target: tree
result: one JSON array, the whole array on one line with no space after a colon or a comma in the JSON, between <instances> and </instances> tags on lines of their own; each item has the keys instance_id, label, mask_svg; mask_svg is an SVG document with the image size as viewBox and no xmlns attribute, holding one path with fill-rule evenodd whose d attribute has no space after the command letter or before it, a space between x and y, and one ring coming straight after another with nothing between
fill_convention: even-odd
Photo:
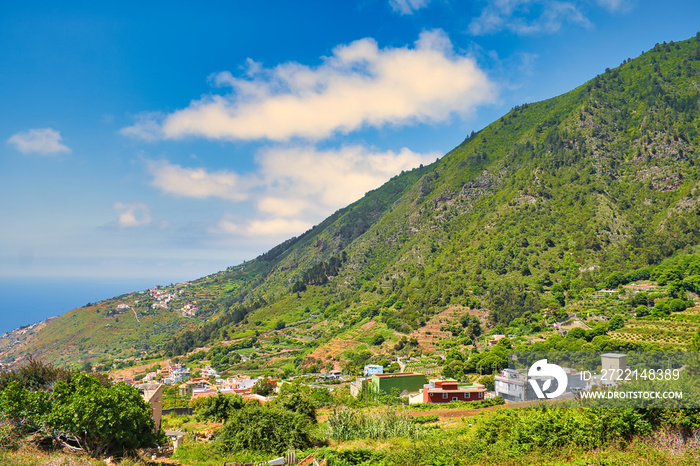
<instances>
[{"instance_id":1,"label":"tree","mask_svg":"<svg viewBox=\"0 0 700 466\"><path fill-rule=\"evenodd\" d=\"M33 432L39 431L44 423L44 415L51 410L51 406L48 393L41 391L33 392L21 387L19 381L11 381L0 393L0 418L10 423L15 431L21 435Z\"/></svg>"},{"instance_id":2,"label":"tree","mask_svg":"<svg viewBox=\"0 0 700 466\"><path fill-rule=\"evenodd\" d=\"M73 371L58 368L45 364L30 357L27 365L16 371L0 371L0 391L13 381L17 382L20 388L26 389L31 391L44 390L48 390L57 380L70 381ZM101 380L106 384L106 377L102 377Z\"/></svg>"},{"instance_id":3,"label":"tree","mask_svg":"<svg viewBox=\"0 0 700 466\"><path fill-rule=\"evenodd\" d=\"M163 438L155 431L155 423L153 419L150 406L145 402L136 388L124 383L118 383L108 387L102 384L93 376L78 373L74 375L70 383L59 381L56 385L51 397L52 406L45 418L45 423L56 439L66 446L83 450L93 457L124 454L140 448L153 447Z\"/></svg>"},{"instance_id":4,"label":"tree","mask_svg":"<svg viewBox=\"0 0 700 466\"><path fill-rule=\"evenodd\" d=\"M503 283L497 283L490 287L486 298L490 311L489 317L492 322L497 324L500 323L507 324L515 318L519 317L527 311L535 311L539 309L540 305L537 293L527 292L521 284L508 282Z\"/></svg>"},{"instance_id":5,"label":"tree","mask_svg":"<svg viewBox=\"0 0 700 466\"><path fill-rule=\"evenodd\" d=\"M635 310L635 316L639 318L640 317L644 317L650 315L650 311L648 307L644 305L639 305Z\"/></svg>"},{"instance_id":6,"label":"tree","mask_svg":"<svg viewBox=\"0 0 700 466\"><path fill-rule=\"evenodd\" d=\"M692 352L693 351L700 352L700 330L698 330L691 340L690 348Z\"/></svg>"},{"instance_id":7,"label":"tree","mask_svg":"<svg viewBox=\"0 0 700 466\"><path fill-rule=\"evenodd\" d=\"M271 381L271 380L266 377L260 377L257 381L252 388L252 393L257 394L263 396L268 396L274 392L274 386Z\"/></svg>"},{"instance_id":8,"label":"tree","mask_svg":"<svg viewBox=\"0 0 700 466\"><path fill-rule=\"evenodd\" d=\"M624 318L620 315L614 315L610 320L608 326L609 331L613 331L624 327L625 323Z\"/></svg>"},{"instance_id":9,"label":"tree","mask_svg":"<svg viewBox=\"0 0 700 466\"><path fill-rule=\"evenodd\" d=\"M475 339L481 335L482 331L481 324L478 318L468 314L464 314L460 319L460 323L469 337Z\"/></svg>"},{"instance_id":10,"label":"tree","mask_svg":"<svg viewBox=\"0 0 700 466\"><path fill-rule=\"evenodd\" d=\"M378 333L377 334L370 338L370 344L374 346L380 346L385 340L382 334Z\"/></svg>"},{"instance_id":11,"label":"tree","mask_svg":"<svg viewBox=\"0 0 700 466\"><path fill-rule=\"evenodd\" d=\"M295 392L289 396L281 397L276 399L277 403L281 404L286 410L300 414L308 418L311 423L317 423L316 412L314 404L310 397L299 392Z\"/></svg>"},{"instance_id":12,"label":"tree","mask_svg":"<svg viewBox=\"0 0 700 466\"><path fill-rule=\"evenodd\" d=\"M585 338L586 336L586 330L580 327L575 327L566 333L566 338L570 339L574 339Z\"/></svg>"}]
</instances>

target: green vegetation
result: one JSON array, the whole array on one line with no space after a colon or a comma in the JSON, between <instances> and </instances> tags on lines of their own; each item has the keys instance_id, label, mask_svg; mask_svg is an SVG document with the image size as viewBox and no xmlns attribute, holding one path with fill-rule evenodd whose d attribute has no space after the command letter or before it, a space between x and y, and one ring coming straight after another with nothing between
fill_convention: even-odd
<instances>
[{"instance_id":1,"label":"green vegetation","mask_svg":"<svg viewBox=\"0 0 700 466\"><path fill-rule=\"evenodd\" d=\"M236 412L223 427L219 434L219 442L222 448L227 451L250 450L273 454L281 454L290 449L306 449L314 444L310 434L311 421L305 416L285 409L280 406L252 404Z\"/></svg>"},{"instance_id":2,"label":"green vegetation","mask_svg":"<svg viewBox=\"0 0 700 466\"><path fill-rule=\"evenodd\" d=\"M91 375L76 372L71 374L35 363L31 367L16 375L5 373L5 379L13 379L6 384L0 393L0 418L6 423L1 433L9 447L15 446L13 439L29 434L38 433L69 449L83 451L93 457L130 454L141 448L155 446L164 439L156 433L150 407L142 398L137 389L124 383L108 384ZM42 379L44 383L38 386L33 383Z\"/></svg>"},{"instance_id":3,"label":"green vegetation","mask_svg":"<svg viewBox=\"0 0 700 466\"><path fill-rule=\"evenodd\" d=\"M328 418L329 435L332 439L343 441L357 439L383 439L397 437L411 437L418 434L418 430L413 419L407 411L398 411L390 408L380 411L366 412L350 409L337 409Z\"/></svg>"},{"instance_id":4,"label":"green vegetation","mask_svg":"<svg viewBox=\"0 0 700 466\"><path fill-rule=\"evenodd\" d=\"M64 363L68 354L79 355L71 363L98 367L127 367L155 351L168 358L183 355L205 345L222 349L204 359L223 371L253 371L276 367L279 375L332 365L358 370L363 344L374 361L391 355L393 350L421 353L426 341L408 347L404 344L446 309L470 309L481 314L466 314L438 328L451 334L451 345L472 345L499 326L515 336L543 334L551 322L584 316L620 317L604 332L613 340L636 342L639 331L626 324L635 313L638 319L677 319L693 302L688 293L698 294L700 275L697 259L700 230L700 166L696 162L700 147L700 61L694 56L699 42L695 39L661 45L565 94L546 101L521 105L469 138L437 162L399 175L297 238L292 238L254 260L190 283L161 288L175 297L168 309L159 308L155 294L134 293L73 311L42 329L29 347L50 360ZM645 280L662 288L664 302L646 292L630 307L608 291ZM653 341L682 347L685 334L669 333ZM201 309L191 318L176 312L180 305L196 302ZM352 341L353 354L340 344L340 340ZM331 361L318 359L318 354L330 355Z\"/></svg>"},{"instance_id":5,"label":"green vegetation","mask_svg":"<svg viewBox=\"0 0 700 466\"><path fill-rule=\"evenodd\" d=\"M288 240L255 259L190 283L167 286L158 291L174 296L168 308L159 307L157 293L133 293L77 309L47 324L23 344L6 350L8 360L28 352L58 363L101 370L136 367L146 360L166 357L199 365L209 364L226 374L245 373L278 377L337 369L358 375L366 363L380 363L388 371L399 371L395 356L416 357L404 368L492 386L494 373L507 365L507 351L575 351L689 350L700 333L700 309L696 306L700 292L700 110L700 37L659 45L567 93L545 101L518 106L431 165L404 172L300 236ZM357 438L367 434L324 435L308 408L349 397L341 387L331 395L318 391L310 404L292 399L262 408L220 398L199 415L227 422L219 453L243 450L242 456L338 441L323 452L335 464L498 464L494 457L506 457L515 464L566 461L566 453L594 463L620 445L631 449L610 461L623 463L646 457L645 439L671 431L685 441L689 429L697 429L696 413L689 411L613 411L604 413L582 407L556 413L550 410L491 413L451 431L414 426L374 436L390 444L387 448ZM278 415L287 426L300 425L289 442L266 421L255 427L272 441L263 446L258 435L231 424L234 416L251 422L252 413L264 420ZM359 431L370 411L338 411L332 419L343 432ZM394 393L382 393L342 404L400 403ZM694 464L694 453L688 451L675 460L662 455L657 463ZM12 413L18 427L35 414ZM193 316L177 310L190 303L200 308ZM200 448L187 447L192 457L201 453Z\"/></svg>"}]
</instances>

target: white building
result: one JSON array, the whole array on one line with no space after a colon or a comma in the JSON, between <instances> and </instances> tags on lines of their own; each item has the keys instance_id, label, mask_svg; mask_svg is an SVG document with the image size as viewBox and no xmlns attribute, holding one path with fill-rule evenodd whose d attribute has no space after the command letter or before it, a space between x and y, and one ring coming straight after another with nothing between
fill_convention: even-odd
<instances>
[{"instance_id":1,"label":"white building","mask_svg":"<svg viewBox=\"0 0 700 466\"><path fill-rule=\"evenodd\" d=\"M364 367L364 371L363 369L364 376L370 376L376 374L383 374L383 365L370 364L365 366Z\"/></svg>"}]
</instances>

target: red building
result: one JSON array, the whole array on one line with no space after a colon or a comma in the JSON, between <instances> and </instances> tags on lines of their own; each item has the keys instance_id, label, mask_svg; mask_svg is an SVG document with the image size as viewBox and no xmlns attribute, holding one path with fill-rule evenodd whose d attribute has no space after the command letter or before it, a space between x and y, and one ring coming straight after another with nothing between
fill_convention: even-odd
<instances>
[{"instance_id":1,"label":"red building","mask_svg":"<svg viewBox=\"0 0 700 466\"><path fill-rule=\"evenodd\" d=\"M422 391L423 397L423 403L447 403L453 401L472 401L483 400L485 395L486 389L484 385L474 383L470 385L459 387L457 380L431 380L430 383L425 385Z\"/></svg>"}]
</instances>

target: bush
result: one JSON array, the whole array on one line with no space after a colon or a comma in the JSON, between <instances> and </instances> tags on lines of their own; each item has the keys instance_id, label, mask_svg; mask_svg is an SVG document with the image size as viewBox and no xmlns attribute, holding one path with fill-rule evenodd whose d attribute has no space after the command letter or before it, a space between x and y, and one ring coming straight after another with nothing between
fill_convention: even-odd
<instances>
[{"instance_id":1,"label":"bush","mask_svg":"<svg viewBox=\"0 0 700 466\"><path fill-rule=\"evenodd\" d=\"M58 382L51 397L52 406L45 419L47 427L65 444L74 443L93 457L132 452L140 448L154 447L165 439L155 432L155 425L149 404L145 402L136 388L124 383L118 383L109 387L103 385L94 377L84 374L75 374L71 383Z\"/></svg>"},{"instance_id":2,"label":"bush","mask_svg":"<svg viewBox=\"0 0 700 466\"><path fill-rule=\"evenodd\" d=\"M225 395L220 393L215 396L211 396L199 399L203 401L197 403L195 409L195 413L198 418L204 420L209 420L217 422L225 422L231 415L233 411L243 408L245 403L243 398L239 395Z\"/></svg>"},{"instance_id":3,"label":"bush","mask_svg":"<svg viewBox=\"0 0 700 466\"><path fill-rule=\"evenodd\" d=\"M155 426L150 407L142 398L137 389L124 383L107 386L95 377L85 374L73 373L70 382L58 381L52 393L44 391L30 391L21 387L18 381L11 381L0 394L0 415L18 433L42 432L51 436L65 446L82 450L94 457L121 454L134 451L139 448L153 447L165 439L154 432Z\"/></svg>"},{"instance_id":4,"label":"bush","mask_svg":"<svg viewBox=\"0 0 700 466\"><path fill-rule=\"evenodd\" d=\"M643 305L639 305L635 310L635 316L639 318L649 316L651 313L648 307Z\"/></svg>"},{"instance_id":5,"label":"bush","mask_svg":"<svg viewBox=\"0 0 700 466\"><path fill-rule=\"evenodd\" d=\"M439 421L439 416L435 414L431 415L422 415L416 416L413 421L417 424L422 424L435 422Z\"/></svg>"},{"instance_id":6,"label":"bush","mask_svg":"<svg viewBox=\"0 0 700 466\"><path fill-rule=\"evenodd\" d=\"M385 340L382 334L377 333L372 337L370 339L370 344L374 346L380 346Z\"/></svg>"},{"instance_id":7,"label":"bush","mask_svg":"<svg viewBox=\"0 0 700 466\"><path fill-rule=\"evenodd\" d=\"M253 404L235 412L219 432L218 441L221 448L228 451L253 450L273 454L281 454L290 449L306 449L313 445L310 433L311 422L306 416L288 411L278 406Z\"/></svg>"}]
</instances>

